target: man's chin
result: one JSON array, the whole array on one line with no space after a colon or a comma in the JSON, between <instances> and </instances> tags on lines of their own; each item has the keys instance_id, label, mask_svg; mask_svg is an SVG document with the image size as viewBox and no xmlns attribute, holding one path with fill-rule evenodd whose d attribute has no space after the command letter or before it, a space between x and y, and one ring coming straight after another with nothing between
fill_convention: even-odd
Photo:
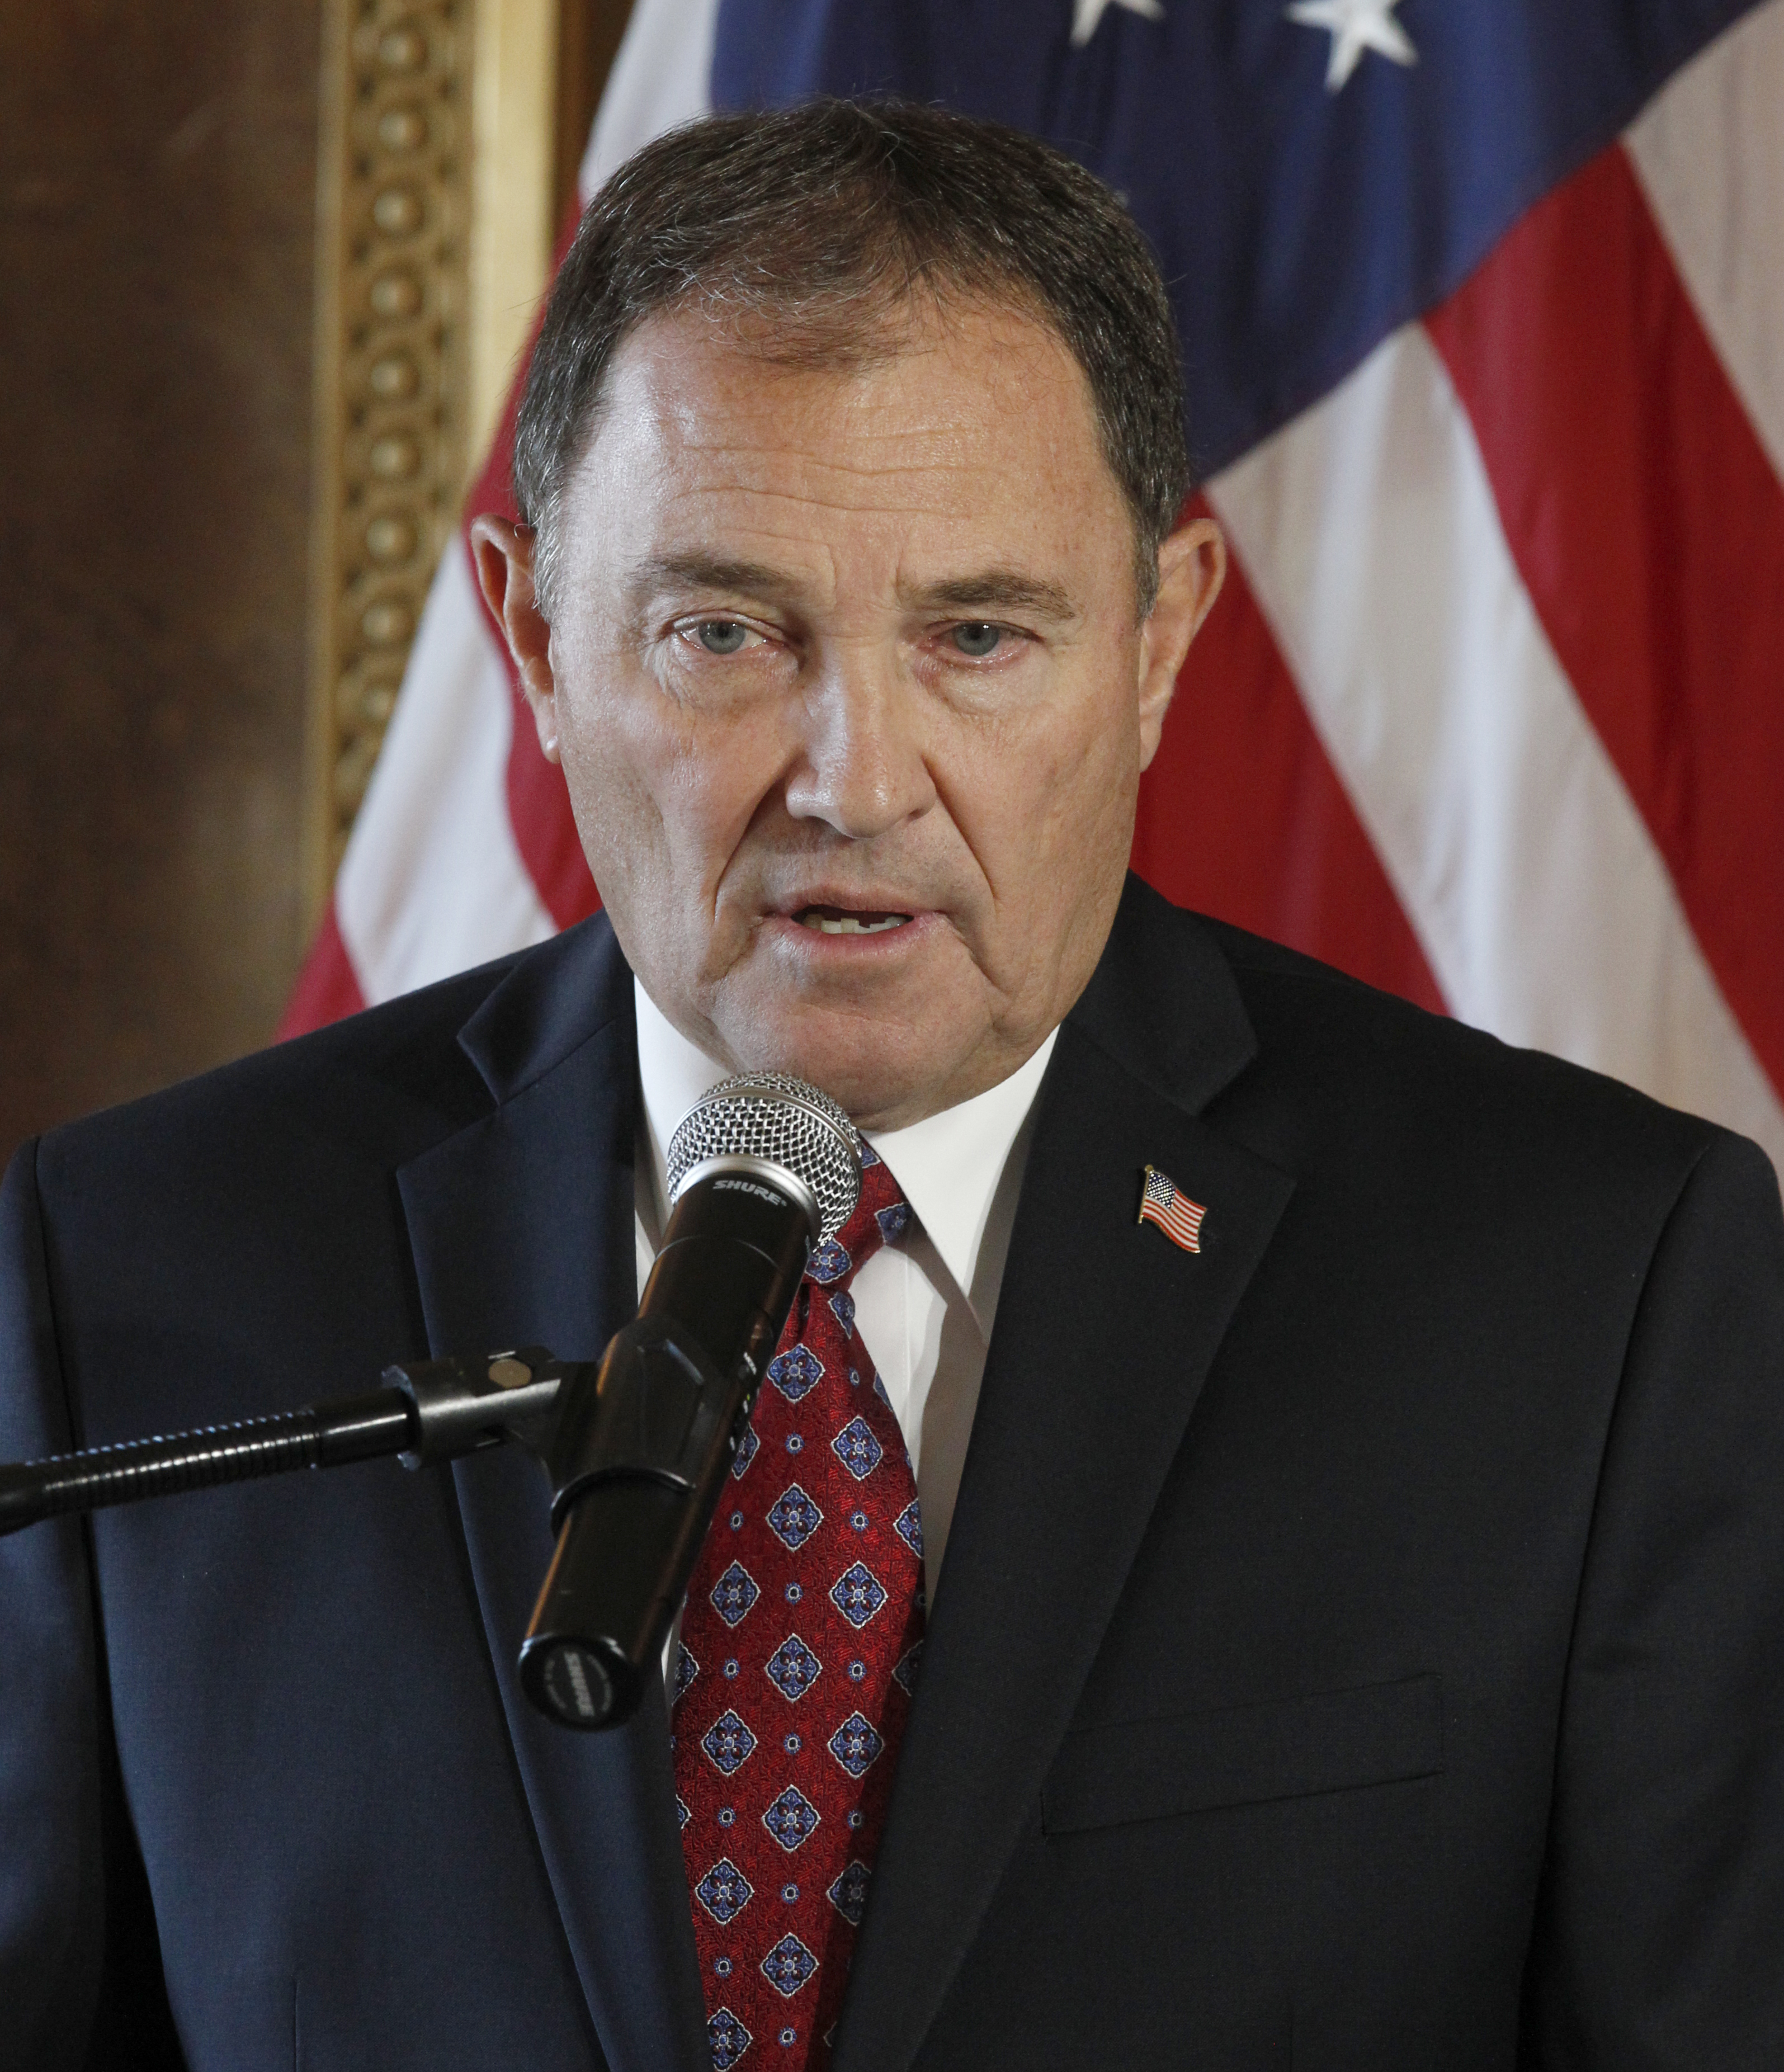
<instances>
[{"instance_id":1,"label":"man's chin","mask_svg":"<svg viewBox=\"0 0 1784 2072\"><path fill-rule=\"evenodd\" d=\"M882 1059L866 1060L854 1055L799 1049L772 1068L791 1072L831 1096L861 1130L876 1132L903 1128L952 1104L955 1099L945 1075L899 1070Z\"/></svg>"},{"instance_id":2,"label":"man's chin","mask_svg":"<svg viewBox=\"0 0 1784 2072\"><path fill-rule=\"evenodd\" d=\"M897 1020L807 1011L782 1024L773 1018L756 1024L742 1040L727 1030L728 1046L743 1069L787 1071L817 1087L836 1100L861 1128L876 1131L904 1127L952 1104L964 1096L955 1090L970 1061L962 1057L957 1041L947 1042Z\"/></svg>"}]
</instances>

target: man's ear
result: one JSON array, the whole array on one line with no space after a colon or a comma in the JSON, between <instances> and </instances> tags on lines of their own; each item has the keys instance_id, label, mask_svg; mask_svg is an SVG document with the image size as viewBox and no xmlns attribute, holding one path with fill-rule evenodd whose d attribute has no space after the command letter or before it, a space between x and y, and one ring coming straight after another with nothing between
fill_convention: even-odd
<instances>
[{"instance_id":1,"label":"man's ear","mask_svg":"<svg viewBox=\"0 0 1784 2072\"><path fill-rule=\"evenodd\" d=\"M1159 551L1160 582L1154 605L1142 628L1139 685L1140 767L1145 771L1157 753L1165 717L1188 650L1220 591L1226 572L1227 551L1223 537L1213 520L1202 516L1179 527L1165 542Z\"/></svg>"},{"instance_id":2,"label":"man's ear","mask_svg":"<svg viewBox=\"0 0 1784 2072\"><path fill-rule=\"evenodd\" d=\"M555 682L549 655L550 626L538 608L534 582L535 532L487 513L474 519L471 528L472 554L483 594L492 615L502 627L522 689L532 713L542 753L549 763L560 761Z\"/></svg>"}]
</instances>

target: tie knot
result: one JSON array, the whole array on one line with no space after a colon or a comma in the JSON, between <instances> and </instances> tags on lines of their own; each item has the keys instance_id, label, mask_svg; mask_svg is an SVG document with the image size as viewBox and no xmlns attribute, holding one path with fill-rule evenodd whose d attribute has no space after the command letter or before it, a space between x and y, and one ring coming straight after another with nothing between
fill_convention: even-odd
<instances>
[{"instance_id":1,"label":"tie knot","mask_svg":"<svg viewBox=\"0 0 1784 2072\"><path fill-rule=\"evenodd\" d=\"M807 1278L832 1292L847 1288L857 1272L883 1244L898 1240L909 1226L912 1213L888 1166L865 1145L861 1198L849 1220L836 1236L815 1249L807 1267Z\"/></svg>"}]
</instances>

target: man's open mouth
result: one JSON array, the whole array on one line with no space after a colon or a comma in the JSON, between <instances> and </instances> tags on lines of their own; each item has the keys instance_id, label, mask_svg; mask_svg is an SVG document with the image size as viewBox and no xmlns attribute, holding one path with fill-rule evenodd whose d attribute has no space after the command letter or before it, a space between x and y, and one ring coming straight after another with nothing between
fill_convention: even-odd
<instances>
[{"instance_id":1,"label":"man's open mouth","mask_svg":"<svg viewBox=\"0 0 1784 2072\"><path fill-rule=\"evenodd\" d=\"M878 911L858 911L828 906L812 906L801 910L795 918L804 927L831 935L865 935L884 932L906 924L912 918L906 913Z\"/></svg>"}]
</instances>

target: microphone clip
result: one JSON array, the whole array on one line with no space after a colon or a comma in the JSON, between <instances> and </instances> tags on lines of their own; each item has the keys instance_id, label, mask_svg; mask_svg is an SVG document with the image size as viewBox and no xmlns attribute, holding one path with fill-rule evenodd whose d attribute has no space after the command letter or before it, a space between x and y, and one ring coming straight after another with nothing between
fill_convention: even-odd
<instances>
[{"instance_id":1,"label":"microphone clip","mask_svg":"<svg viewBox=\"0 0 1784 2072\"><path fill-rule=\"evenodd\" d=\"M560 1404L565 1400L565 1385L576 1383L591 1363L560 1360L543 1346L528 1346L479 1356L458 1356L388 1366L381 1375L385 1386L402 1394L412 1408L411 1442L397 1457L412 1470L512 1440L549 1466Z\"/></svg>"}]
</instances>

